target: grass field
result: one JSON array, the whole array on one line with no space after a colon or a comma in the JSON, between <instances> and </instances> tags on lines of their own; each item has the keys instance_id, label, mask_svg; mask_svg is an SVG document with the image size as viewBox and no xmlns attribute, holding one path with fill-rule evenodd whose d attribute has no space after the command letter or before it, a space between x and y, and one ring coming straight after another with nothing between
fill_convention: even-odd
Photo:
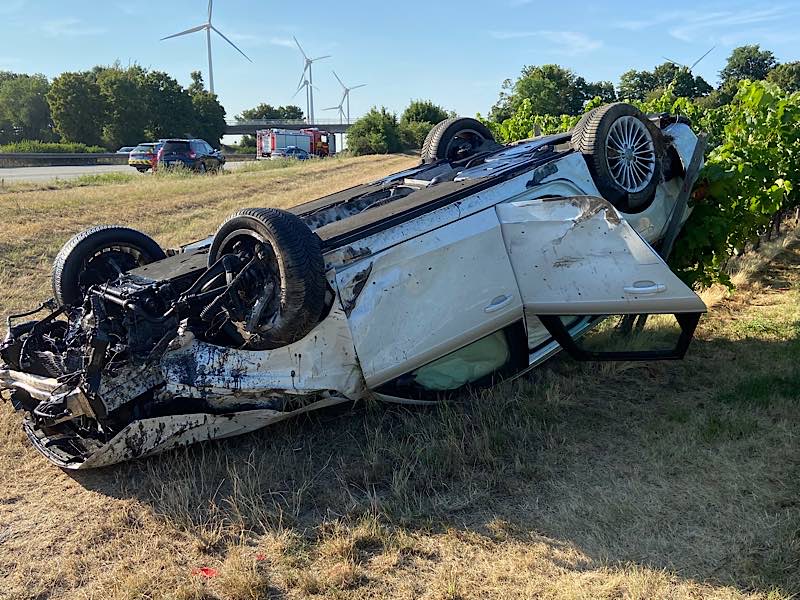
<instances>
[{"instance_id":1,"label":"grass field","mask_svg":"<svg viewBox=\"0 0 800 600\"><path fill-rule=\"evenodd\" d=\"M157 599L356 598L514 598L790 598L800 593L800 372L800 246L792 242L763 264L749 265L732 296L715 290L706 295L713 303L684 362L588 365L559 357L527 378L433 410L365 404L330 410L252 434L93 472L66 474L49 465L29 446L9 405L0 408L0 598ZM286 206L411 165L412 157L371 157L198 178L155 178L0 192L0 312L34 304L48 293L49 263L66 238L93 223L114 222L137 226L168 247L211 233L226 213L243 206ZM197 570L214 569L214 578Z\"/></svg>"}]
</instances>

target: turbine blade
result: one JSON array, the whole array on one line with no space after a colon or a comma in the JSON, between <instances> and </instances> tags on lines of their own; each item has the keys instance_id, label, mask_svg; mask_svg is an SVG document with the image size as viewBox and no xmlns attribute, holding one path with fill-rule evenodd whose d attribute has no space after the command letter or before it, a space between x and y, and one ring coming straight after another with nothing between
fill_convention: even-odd
<instances>
[{"instance_id":1,"label":"turbine blade","mask_svg":"<svg viewBox=\"0 0 800 600\"><path fill-rule=\"evenodd\" d=\"M305 75L307 70L307 66L306 68L304 68L299 81L298 84L298 90L304 85L305 81Z\"/></svg>"},{"instance_id":2,"label":"turbine blade","mask_svg":"<svg viewBox=\"0 0 800 600\"><path fill-rule=\"evenodd\" d=\"M250 62L252 62L252 60L239 48L229 39L216 28L212 25L209 25L209 27L227 42L243 56Z\"/></svg>"},{"instance_id":3,"label":"turbine blade","mask_svg":"<svg viewBox=\"0 0 800 600\"><path fill-rule=\"evenodd\" d=\"M335 77L342 87L342 88L346 89L346 87L335 71L332 71Z\"/></svg>"},{"instance_id":4,"label":"turbine blade","mask_svg":"<svg viewBox=\"0 0 800 600\"><path fill-rule=\"evenodd\" d=\"M293 36L293 40L294 40L298 48L305 59L308 60L308 58L300 44L295 36Z\"/></svg>"},{"instance_id":5,"label":"turbine blade","mask_svg":"<svg viewBox=\"0 0 800 600\"><path fill-rule=\"evenodd\" d=\"M168 39L177 37L189 34L206 29L208 27L207 23L202 25L188 29L184 31L161 38L161 41Z\"/></svg>"},{"instance_id":6,"label":"turbine blade","mask_svg":"<svg viewBox=\"0 0 800 600\"><path fill-rule=\"evenodd\" d=\"M294 99L303 87L305 87L305 86L301 84L291 98L292 99Z\"/></svg>"},{"instance_id":7,"label":"turbine blade","mask_svg":"<svg viewBox=\"0 0 800 600\"><path fill-rule=\"evenodd\" d=\"M689 68L683 64L666 57L662 56L666 61L676 66L680 67Z\"/></svg>"},{"instance_id":8,"label":"turbine blade","mask_svg":"<svg viewBox=\"0 0 800 600\"><path fill-rule=\"evenodd\" d=\"M368 84L360 84L355 86L354 86L348 89L351 90L353 90L364 87Z\"/></svg>"},{"instance_id":9,"label":"turbine blade","mask_svg":"<svg viewBox=\"0 0 800 600\"><path fill-rule=\"evenodd\" d=\"M323 110L327 110L325 111L332 110L338 110L342 107L338 106L334 106L334 107L323 108Z\"/></svg>"},{"instance_id":10,"label":"turbine blade","mask_svg":"<svg viewBox=\"0 0 800 600\"><path fill-rule=\"evenodd\" d=\"M208 7L208 22L210 25L212 18L213 4L213 0L209 0Z\"/></svg>"},{"instance_id":11,"label":"turbine blade","mask_svg":"<svg viewBox=\"0 0 800 600\"><path fill-rule=\"evenodd\" d=\"M311 61L312 62L313 62L327 58L331 58L331 55L326 55L324 56L317 57L309 60Z\"/></svg>"},{"instance_id":12,"label":"turbine blade","mask_svg":"<svg viewBox=\"0 0 800 600\"><path fill-rule=\"evenodd\" d=\"M711 48L696 61L695 61L689 69L690 71L694 69L695 66L699 63L709 54L714 50L716 46L712 46Z\"/></svg>"}]
</instances>

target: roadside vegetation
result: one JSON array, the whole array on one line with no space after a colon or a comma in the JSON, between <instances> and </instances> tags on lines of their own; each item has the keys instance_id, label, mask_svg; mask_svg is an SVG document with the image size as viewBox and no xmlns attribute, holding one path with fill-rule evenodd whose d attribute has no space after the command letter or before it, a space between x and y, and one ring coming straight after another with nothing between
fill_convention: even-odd
<instances>
[{"instance_id":1,"label":"roadside vegetation","mask_svg":"<svg viewBox=\"0 0 800 600\"><path fill-rule=\"evenodd\" d=\"M42 142L37 141L25 140L23 141L0 145L0 153L102 153L107 152L107 149L100 146L88 146L85 144L77 143Z\"/></svg>"},{"instance_id":2,"label":"roadside vegetation","mask_svg":"<svg viewBox=\"0 0 800 600\"><path fill-rule=\"evenodd\" d=\"M730 258L751 250L778 231L784 219L800 209L800 62L779 64L772 52L753 45L734 49L720 75L720 84L715 88L685 67L666 62L649 71L630 70L622 74L617 88L610 82L590 82L559 65L525 66L517 79L504 81L498 101L483 120L499 142L509 143L541 135L570 131L584 113L610 101L627 101L637 106L645 113L667 113L686 118L696 131L709 134L706 161L693 193L693 214L682 231L670 260L670 265L688 284L702 287L717 283L729 284L726 267ZM386 109L374 109L354 124L349 135L350 148L358 154L400 151L423 139L436 119L448 115L436 106L440 113L414 111L414 102L400 120Z\"/></svg>"},{"instance_id":3,"label":"roadside vegetation","mask_svg":"<svg viewBox=\"0 0 800 600\"><path fill-rule=\"evenodd\" d=\"M586 365L562 358L518 381L433 409L363 404L335 408L239 438L211 443L97 471L69 474L56 470L32 449L9 405L0 406L0 599L103 599L408 598L697 598L787 600L800 592L800 465L797 453L800 419L797 400L800 320L800 245L791 237L736 259L735 293L717 285L704 294L711 307L684 362ZM230 212L244 206L288 206L411 166L417 159L401 155L287 163L266 161L221 177L182 177L180 173L115 182L111 185L0 192L0 313L29 307L49 293L50 262L66 238L93 224L113 222L140 228L168 247L205 237ZM646 335L659 335L664 324L655 319Z\"/></svg>"},{"instance_id":4,"label":"roadside vegetation","mask_svg":"<svg viewBox=\"0 0 800 600\"><path fill-rule=\"evenodd\" d=\"M163 138L193 136L205 139L216 148L226 128L225 111L216 97L206 90L200 72L192 72L192 83L185 89L167 73L148 70L136 64L125 68L118 64L107 66L97 66L88 71L63 73L50 82L45 76L0 71L0 144L21 144L38 150L37 142L75 144L93 147L101 146L106 150L115 150L123 146L135 146L143 141Z\"/></svg>"}]
</instances>

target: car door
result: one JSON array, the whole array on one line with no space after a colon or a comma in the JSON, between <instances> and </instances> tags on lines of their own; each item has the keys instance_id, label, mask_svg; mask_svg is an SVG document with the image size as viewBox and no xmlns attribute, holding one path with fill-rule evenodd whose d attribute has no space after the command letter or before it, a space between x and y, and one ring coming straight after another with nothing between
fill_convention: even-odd
<instances>
[{"instance_id":1,"label":"car door","mask_svg":"<svg viewBox=\"0 0 800 600\"><path fill-rule=\"evenodd\" d=\"M680 354L685 351L700 315L707 310L701 299L675 275L656 252L606 200L597 197L577 196L515 200L495 206L508 254L521 295L530 349L552 337L572 352L576 347L569 338L568 324L576 321L575 316L675 314L682 331ZM668 353L661 355L645 353L640 358L679 358ZM593 356L594 361L614 357ZM637 356L629 355L626 360L636 360Z\"/></svg>"},{"instance_id":2,"label":"car door","mask_svg":"<svg viewBox=\"0 0 800 600\"><path fill-rule=\"evenodd\" d=\"M522 305L515 278L504 243L499 221L494 209L487 209L423 234L405 239L400 243L337 270L335 284L348 319L365 380L373 388L430 363L450 353L487 337L515 323L522 324ZM406 231L414 231L405 224Z\"/></svg>"}]
</instances>

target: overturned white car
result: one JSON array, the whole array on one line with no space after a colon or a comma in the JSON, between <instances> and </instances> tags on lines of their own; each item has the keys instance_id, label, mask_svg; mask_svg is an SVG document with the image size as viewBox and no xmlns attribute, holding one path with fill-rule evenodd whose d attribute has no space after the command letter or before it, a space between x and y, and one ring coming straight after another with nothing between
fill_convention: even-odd
<instances>
[{"instance_id":1,"label":"overturned white car","mask_svg":"<svg viewBox=\"0 0 800 600\"><path fill-rule=\"evenodd\" d=\"M542 137L507 146L496 144L487 128L474 119L450 119L437 125L425 141L421 166L290 209L250 208L235 212L212 237L166 253L148 236L124 227L97 226L72 238L55 258L52 299L27 314L9 316L9 331L0 349L0 387L8 389L31 442L52 462L69 469L98 467L203 440L238 435L303 412L370 396L393 401L435 401L469 387L490 384L533 368L563 348L580 360L633 360L683 357L705 304L668 269L657 250L671 241L688 214L686 199L701 159L698 138L684 121L664 115L646 117L630 105L618 103L591 110L571 133ZM671 350L607 353L586 351L575 340L606 315L675 313L682 332Z\"/></svg>"}]
</instances>

